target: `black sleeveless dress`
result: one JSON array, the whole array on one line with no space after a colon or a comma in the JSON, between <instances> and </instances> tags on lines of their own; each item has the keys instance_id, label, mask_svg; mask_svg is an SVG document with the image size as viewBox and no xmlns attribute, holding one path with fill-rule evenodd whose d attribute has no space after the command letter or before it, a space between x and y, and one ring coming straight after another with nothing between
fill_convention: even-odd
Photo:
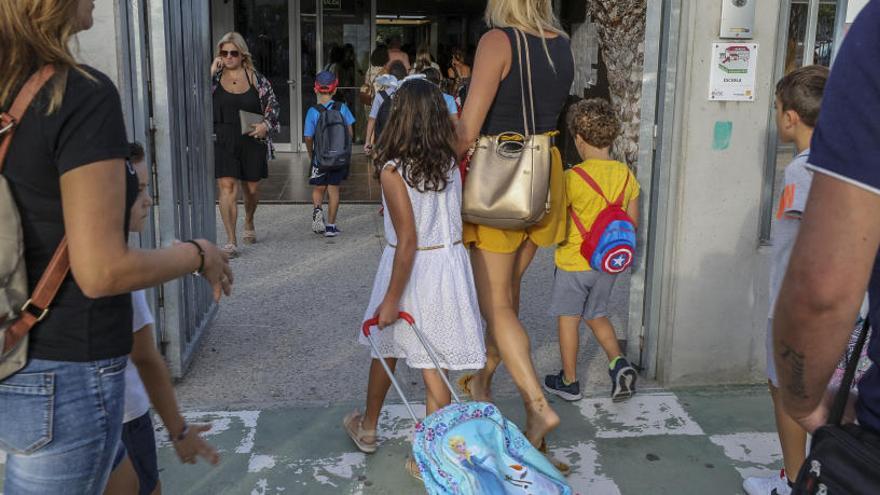
<instances>
[{"instance_id":1,"label":"black sleeveless dress","mask_svg":"<svg viewBox=\"0 0 880 495\"><path fill-rule=\"evenodd\" d=\"M227 91L218 83L213 95L213 115L215 138L215 178L230 177L249 182L255 182L268 177L268 153L267 144L245 134L241 134L239 111L242 110L263 115L260 99L256 89L248 79L249 89L243 94L234 94Z\"/></svg>"}]
</instances>

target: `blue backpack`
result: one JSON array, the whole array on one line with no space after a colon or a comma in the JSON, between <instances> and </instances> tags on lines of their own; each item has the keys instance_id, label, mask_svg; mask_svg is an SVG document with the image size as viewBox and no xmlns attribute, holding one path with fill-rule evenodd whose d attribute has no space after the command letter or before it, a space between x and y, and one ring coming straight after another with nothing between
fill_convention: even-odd
<instances>
[{"instance_id":1,"label":"blue backpack","mask_svg":"<svg viewBox=\"0 0 880 495\"><path fill-rule=\"evenodd\" d=\"M341 111L342 103L334 101L329 109L320 103L314 107L319 112L319 116L314 137L314 160L320 172L324 173L341 170L351 165L352 139Z\"/></svg>"},{"instance_id":2,"label":"blue backpack","mask_svg":"<svg viewBox=\"0 0 880 495\"><path fill-rule=\"evenodd\" d=\"M588 261L591 268L598 272L613 274L619 274L631 266L634 260L636 247L636 232L635 223L624 208L623 203L629 178L629 172L622 191L614 203L610 202L594 179L584 169L575 166L572 170L580 176L593 190L599 194L606 203L606 207L599 213L590 230L586 230L583 224L570 206L569 213L583 239L580 249L582 256Z\"/></svg>"}]
</instances>

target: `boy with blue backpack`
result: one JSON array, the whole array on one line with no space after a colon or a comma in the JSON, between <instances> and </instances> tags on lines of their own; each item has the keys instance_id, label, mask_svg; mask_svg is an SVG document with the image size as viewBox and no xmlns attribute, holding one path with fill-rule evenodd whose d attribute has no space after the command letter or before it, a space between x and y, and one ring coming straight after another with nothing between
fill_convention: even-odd
<instances>
[{"instance_id":1,"label":"boy with blue backpack","mask_svg":"<svg viewBox=\"0 0 880 495\"><path fill-rule=\"evenodd\" d=\"M345 103L332 100L338 86L338 80L333 72L323 71L316 76L314 88L318 101L317 105L309 109L306 115L303 135L310 158L311 170L309 184L314 186L312 194L313 203L312 228L315 233L327 237L335 237L340 233L336 221L340 201L339 186L349 175L351 160L354 117ZM325 194L328 198L328 214L326 224L322 207Z\"/></svg>"},{"instance_id":2,"label":"boy with blue backpack","mask_svg":"<svg viewBox=\"0 0 880 495\"><path fill-rule=\"evenodd\" d=\"M555 255L556 268L550 313L558 319L561 357L564 368L557 374L545 376L544 390L571 402L582 398L576 370L580 321L585 320L609 359L609 372L612 383L611 397L613 401L626 400L634 394L637 372L622 354L613 326L608 317L607 306L616 277L631 265L634 257L640 186L627 165L610 158L610 147L619 134L621 125L618 116L609 102L601 99L590 99L573 104L568 114L568 126L583 162L565 173L566 194L570 221L566 239L557 247Z\"/></svg>"}]
</instances>

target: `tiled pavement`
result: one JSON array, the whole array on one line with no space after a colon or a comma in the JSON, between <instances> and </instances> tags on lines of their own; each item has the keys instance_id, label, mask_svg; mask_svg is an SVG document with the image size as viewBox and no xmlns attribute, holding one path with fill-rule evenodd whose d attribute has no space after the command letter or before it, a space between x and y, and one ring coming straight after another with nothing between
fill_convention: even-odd
<instances>
[{"instance_id":1,"label":"tiled pavement","mask_svg":"<svg viewBox=\"0 0 880 495\"><path fill-rule=\"evenodd\" d=\"M766 390L762 387L718 387L670 392L661 390L642 391L627 403L614 404L606 397L587 398L573 404L555 402L564 423L550 439L554 454L572 464L574 472L568 479L576 494L610 495L619 494L738 494L743 477L759 474L770 475L782 466ZM246 495L295 494L412 494L425 493L402 469L412 425L401 405L386 406L381 422L381 447L375 455L358 453L338 425L350 406L222 411L192 411L186 414L189 422L211 422L214 427L208 438L218 447L223 458L219 467L179 465L171 448L160 439L160 459L164 492L172 494L242 494ZM509 417L518 422L523 419L517 401L508 398L499 404Z\"/></svg>"},{"instance_id":2,"label":"tiled pavement","mask_svg":"<svg viewBox=\"0 0 880 495\"><path fill-rule=\"evenodd\" d=\"M670 391L643 391L626 403L614 404L606 397L586 398L576 404L556 403L564 423L550 439L553 453L574 466L569 481L576 494L739 494L744 476L769 475L781 469L781 458L766 390L762 386ZM189 412L190 421L212 421L215 426L211 439L222 449L223 463L217 468L181 466L168 446L162 445L160 464L164 467L163 477L167 493L208 494L220 493L257 495L284 494L416 494L425 492L402 470L412 425L402 405L390 405L384 409L381 425L382 444L377 454L363 455L356 450L338 425L349 407L343 406L309 409L272 409L257 411ZM522 424L521 406L509 398L500 404L508 417Z\"/></svg>"}]
</instances>

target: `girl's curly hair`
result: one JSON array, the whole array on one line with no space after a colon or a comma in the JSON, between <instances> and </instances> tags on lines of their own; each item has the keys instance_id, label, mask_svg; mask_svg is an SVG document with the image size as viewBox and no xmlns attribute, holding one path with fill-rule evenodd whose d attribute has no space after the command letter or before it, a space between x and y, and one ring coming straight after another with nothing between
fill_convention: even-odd
<instances>
[{"instance_id":1,"label":"girl's curly hair","mask_svg":"<svg viewBox=\"0 0 880 495\"><path fill-rule=\"evenodd\" d=\"M397 163L397 169L409 186L422 192L446 190L449 173L455 166L455 134L447 106L439 88L427 80L416 79L404 82L393 95L389 118L376 145L375 173L377 178L386 162L393 161Z\"/></svg>"}]
</instances>

